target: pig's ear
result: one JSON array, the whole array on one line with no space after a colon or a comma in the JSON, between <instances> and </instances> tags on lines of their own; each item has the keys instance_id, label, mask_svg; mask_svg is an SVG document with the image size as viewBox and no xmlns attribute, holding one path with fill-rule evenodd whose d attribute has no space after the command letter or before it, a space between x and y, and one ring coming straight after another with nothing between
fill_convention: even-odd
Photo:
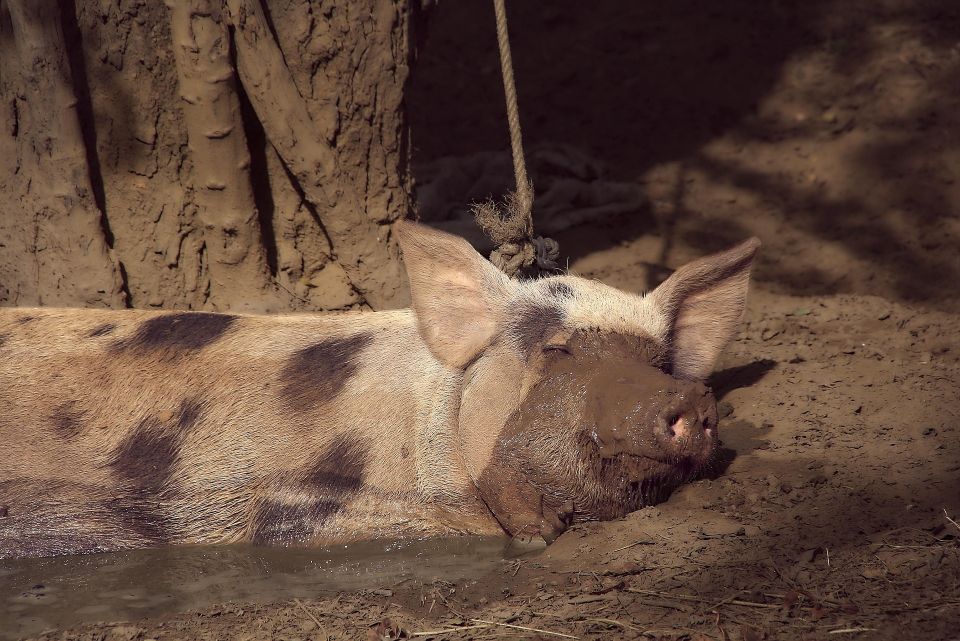
<instances>
[{"instance_id":1,"label":"pig's ear","mask_svg":"<svg viewBox=\"0 0 960 641\"><path fill-rule=\"evenodd\" d=\"M681 267L649 295L661 313L665 314L668 321L668 343L671 351L672 373L679 378L703 380L710 374L721 351L735 336L743 317L751 267L760 242L757 238L751 238L732 249L700 259Z\"/></svg>"},{"instance_id":2,"label":"pig's ear","mask_svg":"<svg viewBox=\"0 0 960 641\"><path fill-rule=\"evenodd\" d=\"M434 355L449 367L464 368L494 339L513 284L509 278L479 254L462 238L408 221L400 221L395 227L410 282L412 305L421 335Z\"/></svg>"}]
</instances>

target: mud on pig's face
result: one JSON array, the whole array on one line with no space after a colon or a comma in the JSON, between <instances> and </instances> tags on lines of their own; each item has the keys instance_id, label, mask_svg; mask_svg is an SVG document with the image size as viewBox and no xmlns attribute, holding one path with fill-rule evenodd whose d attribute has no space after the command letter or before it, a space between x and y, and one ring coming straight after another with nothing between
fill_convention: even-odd
<instances>
[{"instance_id":1,"label":"mud on pig's face","mask_svg":"<svg viewBox=\"0 0 960 641\"><path fill-rule=\"evenodd\" d=\"M582 278L563 276L523 282L507 279L460 238L405 223L400 238L411 284L411 294L421 336L438 359L463 374L452 457L462 461L482 498L505 531L513 535L540 535L549 542L573 522L615 518L665 497L673 487L689 479L710 462L718 444L716 402L704 382L722 349L734 337L743 316L750 268L759 243L753 238L732 249L685 265L652 292L642 297Z\"/></svg>"},{"instance_id":2,"label":"mud on pig's face","mask_svg":"<svg viewBox=\"0 0 960 641\"><path fill-rule=\"evenodd\" d=\"M677 379L669 374L668 351L651 338L598 330L574 330L565 341L548 344L544 349L538 380L531 386L517 409L507 419L478 483L488 502L508 531L539 534L549 541L573 521L614 519L665 497L671 489L688 480L711 462L718 443L716 402L710 390L700 382Z\"/></svg>"}]
</instances>

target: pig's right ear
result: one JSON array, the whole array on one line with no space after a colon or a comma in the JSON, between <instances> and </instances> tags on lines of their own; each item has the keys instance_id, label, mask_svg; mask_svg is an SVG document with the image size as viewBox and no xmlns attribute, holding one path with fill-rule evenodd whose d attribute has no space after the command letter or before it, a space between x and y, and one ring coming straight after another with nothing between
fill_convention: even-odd
<instances>
[{"instance_id":1,"label":"pig's right ear","mask_svg":"<svg viewBox=\"0 0 960 641\"><path fill-rule=\"evenodd\" d=\"M395 225L410 284L412 304L420 334L434 355L444 364L457 368L465 368L495 337L513 285L509 278L478 253L462 238L408 221L401 221Z\"/></svg>"},{"instance_id":2,"label":"pig's right ear","mask_svg":"<svg viewBox=\"0 0 960 641\"><path fill-rule=\"evenodd\" d=\"M672 374L680 378L702 380L710 374L721 351L734 338L743 318L751 268L760 240L752 238L731 249L699 259L680 268L649 295L659 312L666 316L668 327L667 342L671 352Z\"/></svg>"}]
</instances>

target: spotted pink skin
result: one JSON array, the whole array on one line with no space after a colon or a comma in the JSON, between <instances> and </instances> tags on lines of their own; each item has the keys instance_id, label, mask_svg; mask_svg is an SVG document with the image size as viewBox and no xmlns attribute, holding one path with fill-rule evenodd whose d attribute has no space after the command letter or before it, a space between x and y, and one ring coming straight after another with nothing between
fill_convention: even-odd
<instances>
[{"instance_id":1,"label":"spotted pink skin","mask_svg":"<svg viewBox=\"0 0 960 641\"><path fill-rule=\"evenodd\" d=\"M269 316L128 310L0 309L0 506L0 557L49 555L181 544L252 542L260 544L323 545L367 539L481 534L538 535L550 540L576 520L612 518L658 499L705 464L716 445L716 416L712 398L702 383L741 319L755 241L683 267L653 292L642 297L569 275L524 282L507 279L462 240L409 222L397 227L411 284L412 309L339 315L306 314Z\"/></svg>"}]
</instances>

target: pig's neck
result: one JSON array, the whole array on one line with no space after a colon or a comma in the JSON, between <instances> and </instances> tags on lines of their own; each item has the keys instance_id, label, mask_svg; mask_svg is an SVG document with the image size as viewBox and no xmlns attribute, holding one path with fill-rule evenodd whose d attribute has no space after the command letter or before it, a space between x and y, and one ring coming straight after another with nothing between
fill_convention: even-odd
<instances>
[{"instance_id":1,"label":"pig's neck","mask_svg":"<svg viewBox=\"0 0 960 641\"><path fill-rule=\"evenodd\" d=\"M380 453L372 458L378 461L396 461L398 466L375 480L392 492L405 493L415 505L399 505L407 514L423 514L429 535L462 532L476 534L501 534L502 529L480 497L475 483L467 471L458 439L463 372L446 366L435 358L421 338L412 311L381 312L364 315L375 328L390 328L378 334L383 340L381 353L377 354L367 371L371 374L370 391L374 397L386 394L386 398L367 398L365 422L381 426L384 432L378 440ZM411 483L417 491L410 495Z\"/></svg>"}]
</instances>

